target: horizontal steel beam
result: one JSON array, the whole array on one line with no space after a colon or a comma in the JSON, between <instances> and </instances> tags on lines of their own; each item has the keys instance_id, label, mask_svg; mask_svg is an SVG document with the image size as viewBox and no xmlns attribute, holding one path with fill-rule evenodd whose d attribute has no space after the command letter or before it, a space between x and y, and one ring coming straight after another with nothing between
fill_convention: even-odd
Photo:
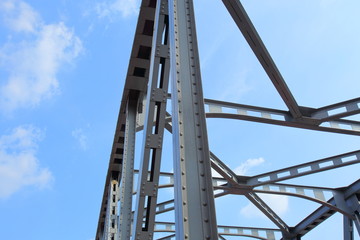
<instances>
[{"instance_id":1,"label":"horizontal steel beam","mask_svg":"<svg viewBox=\"0 0 360 240\"><path fill-rule=\"evenodd\" d=\"M333 198L333 193L334 189L316 187L296 185L286 184L270 184L266 185L263 185L253 189L253 191L258 193L277 194L282 195L299 197L303 198L320 203L321 204L325 203L327 201L326 196L327 195L328 195Z\"/></svg>"},{"instance_id":2,"label":"horizontal steel beam","mask_svg":"<svg viewBox=\"0 0 360 240\"><path fill-rule=\"evenodd\" d=\"M205 103L206 118L221 118L239 120L270 124L282 126L313 130L336 133L360 136L360 122L358 121L342 119L331 120L321 119L311 116L312 112L316 111L316 109L304 107L301 107L302 111L307 112L301 119L294 119L288 111L241 104L210 99L204 99ZM137 130L139 131L143 129L143 118L140 113L140 119L137 124ZM170 113L166 121L170 123L171 119Z\"/></svg>"},{"instance_id":3,"label":"horizontal steel beam","mask_svg":"<svg viewBox=\"0 0 360 240\"><path fill-rule=\"evenodd\" d=\"M258 107L240 104L207 99L205 99L206 118L222 118L243 120L255 122L271 124L283 126L314 130L360 136L360 122L341 119L322 122L321 120L309 117L303 117L299 119L293 118L289 112L281 110L268 108Z\"/></svg>"},{"instance_id":4,"label":"horizontal steel beam","mask_svg":"<svg viewBox=\"0 0 360 240\"><path fill-rule=\"evenodd\" d=\"M360 98L357 98L342 102L341 102L316 109L311 115L312 118L318 119L322 121L337 120L341 118L352 116L360 113Z\"/></svg>"},{"instance_id":5,"label":"horizontal steel beam","mask_svg":"<svg viewBox=\"0 0 360 240\"><path fill-rule=\"evenodd\" d=\"M254 189L253 192L257 193L281 195L297 197L309 200L320 204L326 206L335 211L347 216L351 216L352 215L350 210L347 206L341 205L335 200L335 205L327 202L325 197L326 193L332 197L336 198L338 192L335 190L331 191L327 189L314 188L295 186L297 187L290 187L282 185L272 184L268 186L267 185L262 189Z\"/></svg>"},{"instance_id":6,"label":"horizontal steel beam","mask_svg":"<svg viewBox=\"0 0 360 240\"><path fill-rule=\"evenodd\" d=\"M159 188L163 188L172 187L174 186L174 173L160 172ZM212 182L214 189L217 189L217 187L222 186L228 183L226 179L215 177L213 179L212 177ZM135 169L134 174L134 175L138 175L139 171ZM136 193L135 189L134 191L134 195ZM149 172L148 174L150 174Z\"/></svg>"},{"instance_id":7,"label":"horizontal steel beam","mask_svg":"<svg viewBox=\"0 0 360 240\"><path fill-rule=\"evenodd\" d=\"M157 204L156 209L156 214L160 214L174 210L175 206L174 205L174 199L173 199L163 202ZM214 198L222 197L223 196L227 194L214 194Z\"/></svg>"},{"instance_id":8,"label":"horizontal steel beam","mask_svg":"<svg viewBox=\"0 0 360 240\"><path fill-rule=\"evenodd\" d=\"M302 164L296 165L291 167L285 168L251 177L247 180L247 184L255 187L256 186L277 182L312 174L324 171L342 167L358 163L360 163L360 150L342 154L335 156L322 159Z\"/></svg>"},{"instance_id":9,"label":"horizontal steel beam","mask_svg":"<svg viewBox=\"0 0 360 240\"><path fill-rule=\"evenodd\" d=\"M281 233L280 229L268 228L244 227L236 226L232 226L218 225L218 235L221 236L244 236L251 237L259 239L271 240L275 240L275 234ZM175 224L172 222L156 222L155 224L155 228L154 232L175 232Z\"/></svg>"}]
</instances>

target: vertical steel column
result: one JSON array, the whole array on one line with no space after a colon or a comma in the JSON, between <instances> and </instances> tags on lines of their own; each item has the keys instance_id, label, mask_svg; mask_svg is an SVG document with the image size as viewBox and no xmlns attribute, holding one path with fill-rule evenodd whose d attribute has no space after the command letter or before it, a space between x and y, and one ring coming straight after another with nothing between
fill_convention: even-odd
<instances>
[{"instance_id":1,"label":"vertical steel column","mask_svg":"<svg viewBox=\"0 0 360 240\"><path fill-rule=\"evenodd\" d=\"M156 10L151 58L150 73L147 94L144 129L144 136L142 152L142 158L140 163L139 176L139 183L137 191L137 200L135 208L134 221L133 239L152 239L153 237L155 218L156 212L157 196L162 148L163 136L165 125L166 105L168 90L170 66L169 57L168 34L168 8L167 0L158 0Z\"/></svg>"},{"instance_id":2,"label":"vertical steel column","mask_svg":"<svg viewBox=\"0 0 360 240\"><path fill-rule=\"evenodd\" d=\"M355 217L354 224L357 229L358 234L360 237L360 215L358 211L357 212L356 211L354 215Z\"/></svg>"},{"instance_id":3,"label":"vertical steel column","mask_svg":"<svg viewBox=\"0 0 360 240\"><path fill-rule=\"evenodd\" d=\"M105 229L103 238L106 240L115 240L116 235L117 231L117 215L116 211L118 200L118 185L117 174L111 177L113 179L110 183L108 194L106 215L105 224Z\"/></svg>"},{"instance_id":4,"label":"vertical steel column","mask_svg":"<svg viewBox=\"0 0 360 240\"><path fill-rule=\"evenodd\" d=\"M116 239L124 240L122 239L130 239L131 231L132 209L133 182L134 174L134 153L135 143L136 125L136 121L138 101L138 96L134 96L130 95L127 105L126 114L125 140L124 145L124 154L122 168L121 186L120 199L120 210L118 227L119 231Z\"/></svg>"},{"instance_id":5,"label":"vertical steel column","mask_svg":"<svg viewBox=\"0 0 360 240\"><path fill-rule=\"evenodd\" d=\"M351 221L353 221L353 225L356 227L359 237L360 235L360 213L359 215L360 209L360 202L358 197L357 194L353 194L352 197L351 195L347 201L347 203L351 209L351 210L353 214L354 219Z\"/></svg>"},{"instance_id":6,"label":"vertical steel column","mask_svg":"<svg viewBox=\"0 0 360 240\"><path fill-rule=\"evenodd\" d=\"M172 113L174 161L175 191L176 239L192 239L190 240L218 239L211 171L207 132L205 118L204 104L200 71L200 67L196 33L194 12L192 0L174 0L169 6L172 69Z\"/></svg>"},{"instance_id":7,"label":"vertical steel column","mask_svg":"<svg viewBox=\"0 0 360 240\"><path fill-rule=\"evenodd\" d=\"M343 218L344 235L344 240L352 240L354 239L353 226L353 221L348 217L344 215Z\"/></svg>"}]
</instances>

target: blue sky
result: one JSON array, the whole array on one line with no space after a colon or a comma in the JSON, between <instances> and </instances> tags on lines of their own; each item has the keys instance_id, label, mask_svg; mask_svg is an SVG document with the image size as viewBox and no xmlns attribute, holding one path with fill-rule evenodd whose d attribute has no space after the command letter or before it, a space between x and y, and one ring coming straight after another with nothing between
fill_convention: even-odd
<instances>
[{"instance_id":1,"label":"blue sky","mask_svg":"<svg viewBox=\"0 0 360 240\"><path fill-rule=\"evenodd\" d=\"M139 0L52 0L0 0L0 229L2 238L15 240L24 238L37 240L56 239L92 240L95 234L103 188L137 17ZM314 0L297 1L279 0L255 1L245 0L243 4L300 106L319 107L358 97L360 86L360 27L360 1ZM197 0L195 4L204 93L204 97L272 108L286 109L277 93L227 12L221 1ZM212 151L239 173L251 175L318 159L358 149L359 143L358 137L265 125L240 121L209 119L208 124L210 146ZM273 227L261 214L254 214L252 206L239 195L217 200L219 224L232 224ZM333 178L330 172L301 178L301 184L335 187L347 185L358 179L359 166L354 166L334 172L342 178ZM303 214L298 205L314 208L314 204L291 198L267 195L266 199L290 225L300 220L296 215ZM341 239L341 216L335 216L333 220L310 233L306 239ZM164 154L164 160L173 156L170 152ZM172 170L170 158L165 169ZM234 204L235 208L219 207ZM165 138L171 139L168 133ZM325 230L327 235L321 235Z\"/></svg>"}]
</instances>

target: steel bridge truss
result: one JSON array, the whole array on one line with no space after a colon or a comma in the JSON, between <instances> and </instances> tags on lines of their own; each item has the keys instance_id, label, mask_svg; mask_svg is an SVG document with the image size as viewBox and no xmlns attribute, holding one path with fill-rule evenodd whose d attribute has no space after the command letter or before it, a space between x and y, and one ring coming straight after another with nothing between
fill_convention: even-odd
<instances>
[{"instance_id":1,"label":"steel bridge truss","mask_svg":"<svg viewBox=\"0 0 360 240\"><path fill-rule=\"evenodd\" d=\"M279 182L360 163L360 150L301 164L254 176L238 176L209 149L205 118L224 118L257 122L276 125L360 136L360 122L347 118L360 113L360 98L342 102L316 109L298 105L239 0L224 0L222 1L288 108L288 111L225 102L203 98L193 5L192 0L143 0L141 6L114 139L106 180L96 235L96 240L153 239L156 232L165 232L168 236L157 239L214 239L224 239L228 236L243 236L258 239L269 239L297 240L336 213L341 213L344 219L343 226L344 240L352 240L355 233L354 226L360 233L360 180L340 188L330 188L285 184ZM230 195L243 195L271 220L276 227L272 229L255 227L217 225L214 199ZM320 207L294 226L290 226L284 221L259 197L258 193L283 195L297 197L318 203ZM173 137L173 149L174 173L165 173L160 171L164 131L170 131ZM143 144L141 148L140 169L134 169L135 136L137 131L143 131ZM175 195L174 199L163 202L157 200L159 188L173 188ZM175 210L174 222L157 222L155 216ZM172 110L171 114L166 111L166 103L171 101ZM212 177L211 169L215 170L222 177ZM172 87L170 96L168 86Z\"/></svg>"}]
</instances>

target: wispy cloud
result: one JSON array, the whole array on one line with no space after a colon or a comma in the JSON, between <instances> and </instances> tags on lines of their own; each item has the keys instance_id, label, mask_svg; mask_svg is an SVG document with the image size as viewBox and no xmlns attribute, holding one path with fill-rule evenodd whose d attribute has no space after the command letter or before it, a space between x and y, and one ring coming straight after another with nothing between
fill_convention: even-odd
<instances>
[{"instance_id":1,"label":"wispy cloud","mask_svg":"<svg viewBox=\"0 0 360 240\"><path fill-rule=\"evenodd\" d=\"M36 154L37 154L38 143L43 137L43 132L39 129L32 126L19 126L12 131L9 135L0 136L0 198L5 198L10 196L25 186L35 186L41 189L41 188L48 187L53 179L52 173L46 168L40 167Z\"/></svg>"},{"instance_id":2,"label":"wispy cloud","mask_svg":"<svg viewBox=\"0 0 360 240\"><path fill-rule=\"evenodd\" d=\"M262 194L258 194L264 202L270 206L272 210L280 216L282 216L287 212L289 208L289 203L288 198L289 197L280 195ZM240 212L243 216L251 218L256 218L260 217L262 218L266 218L266 216L257 208L251 203L249 203L249 204L242 208Z\"/></svg>"},{"instance_id":3,"label":"wispy cloud","mask_svg":"<svg viewBox=\"0 0 360 240\"><path fill-rule=\"evenodd\" d=\"M242 163L234 169L233 170L234 173L238 175L246 175L251 169L264 163L265 161L264 159L260 157L260 158L249 159ZM212 168L211 170L212 176L213 177L222 177L217 171Z\"/></svg>"},{"instance_id":4,"label":"wispy cloud","mask_svg":"<svg viewBox=\"0 0 360 240\"><path fill-rule=\"evenodd\" d=\"M264 159L260 157L261 158L249 159L242 163L237 167L234 170L235 173L239 175L246 175L251 168L258 166L264 163L265 161Z\"/></svg>"},{"instance_id":5,"label":"wispy cloud","mask_svg":"<svg viewBox=\"0 0 360 240\"><path fill-rule=\"evenodd\" d=\"M43 100L50 97L59 92L59 82L56 75L65 64L72 64L74 60L78 57L83 48L81 41L63 22L52 24L47 24L42 21L38 13L29 5L23 1L15 0L9 0L0 3L0 12L3 16L3 21L10 31L8 32L21 39L21 41L15 42L12 37L7 43L0 47L0 67L4 69L7 73L6 79L2 79L3 84L0 85L0 107L3 111L10 112L22 107L32 107L37 105Z\"/></svg>"},{"instance_id":6,"label":"wispy cloud","mask_svg":"<svg viewBox=\"0 0 360 240\"><path fill-rule=\"evenodd\" d=\"M112 19L115 18L120 15L123 17L127 17L138 14L140 2L139 0L114 0L112 1L104 1L97 3L94 9L96 14L99 18L108 18Z\"/></svg>"},{"instance_id":7,"label":"wispy cloud","mask_svg":"<svg viewBox=\"0 0 360 240\"><path fill-rule=\"evenodd\" d=\"M248 77L248 70L240 70L231 75L227 80L228 82L224 88L219 92L219 99L223 99L227 101L239 101L244 95L245 94L252 90L252 88L248 83L247 81Z\"/></svg>"},{"instance_id":8,"label":"wispy cloud","mask_svg":"<svg viewBox=\"0 0 360 240\"><path fill-rule=\"evenodd\" d=\"M84 151L88 149L88 139L83 130L84 129L79 128L74 130L73 130L71 134L75 138L79 145L82 150L84 150Z\"/></svg>"}]
</instances>

